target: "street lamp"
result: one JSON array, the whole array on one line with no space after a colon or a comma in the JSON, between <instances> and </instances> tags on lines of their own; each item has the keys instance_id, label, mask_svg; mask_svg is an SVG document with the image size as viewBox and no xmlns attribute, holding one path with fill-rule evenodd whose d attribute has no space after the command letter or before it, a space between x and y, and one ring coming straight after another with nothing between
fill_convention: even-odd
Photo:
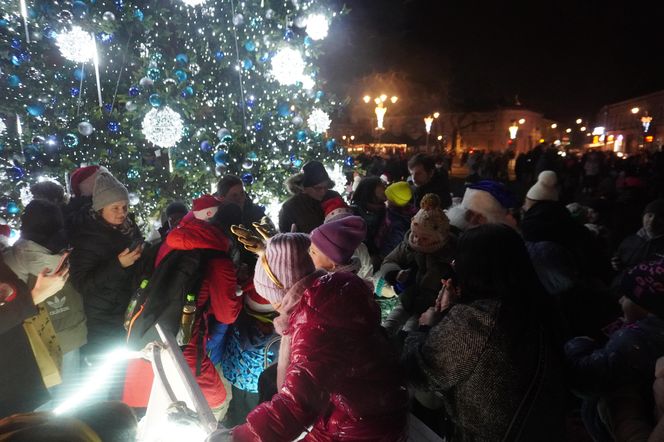
<instances>
[{"instance_id":1,"label":"street lamp","mask_svg":"<svg viewBox=\"0 0 664 442\"><path fill-rule=\"evenodd\" d=\"M426 132L426 151L428 152L429 143L429 139L432 126L434 119L434 117L430 116L425 117L424 120Z\"/></svg>"},{"instance_id":2,"label":"street lamp","mask_svg":"<svg viewBox=\"0 0 664 442\"><path fill-rule=\"evenodd\" d=\"M584 121L580 118L579 117L576 121L576 124L580 124L578 125L582 124L582 121Z\"/></svg>"},{"instance_id":3,"label":"street lamp","mask_svg":"<svg viewBox=\"0 0 664 442\"><path fill-rule=\"evenodd\" d=\"M641 118L641 122L643 126L644 132L644 133L648 132L648 130L652 120L652 117L646 114L642 117Z\"/></svg>"},{"instance_id":4,"label":"street lamp","mask_svg":"<svg viewBox=\"0 0 664 442\"><path fill-rule=\"evenodd\" d=\"M638 107L634 107L631 109L631 113L634 114L638 114L640 112L640 108Z\"/></svg>"},{"instance_id":5,"label":"street lamp","mask_svg":"<svg viewBox=\"0 0 664 442\"><path fill-rule=\"evenodd\" d=\"M559 126L555 123L554 123L550 125L551 129L555 129Z\"/></svg>"},{"instance_id":6,"label":"street lamp","mask_svg":"<svg viewBox=\"0 0 664 442\"><path fill-rule=\"evenodd\" d=\"M385 130L384 123L384 118L387 111L387 108L385 104L388 99L387 95L383 94L373 100L376 105L374 110L376 115L377 121L377 130ZM372 98L368 95L363 96L363 100L366 104L370 103ZM390 103L394 104L398 101L398 97L393 95L390 99Z\"/></svg>"},{"instance_id":7,"label":"street lamp","mask_svg":"<svg viewBox=\"0 0 664 442\"><path fill-rule=\"evenodd\" d=\"M508 130L510 135L510 139L512 140L516 139L519 127L517 121L513 121L511 125L509 126Z\"/></svg>"},{"instance_id":8,"label":"street lamp","mask_svg":"<svg viewBox=\"0 0 664 442\"><path fill-rule=\"evenodd\" d=\"M522 118L518 120L518 123L522 125L525 124L526 120L523 118Z\"/></svg>"}]
</instances>

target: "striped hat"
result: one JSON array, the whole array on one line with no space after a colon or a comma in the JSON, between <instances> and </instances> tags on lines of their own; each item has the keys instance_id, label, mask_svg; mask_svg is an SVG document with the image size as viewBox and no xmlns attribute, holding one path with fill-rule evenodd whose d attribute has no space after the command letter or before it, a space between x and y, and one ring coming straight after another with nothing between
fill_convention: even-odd
<instances>
[{"instance_id":1,"label":"striped hat","mask_svg":"<svg viewBox=\"0 0 664 442\"><path fill-rule=\"evenodd\" d=\"M281 233L269 239L264 253L257 261L254 276L254 285L259 295L273 304L279 304L289 289L302 279L316 270L308 252L310 241L308 235L300 233Z\"/></svg>"}]
</instances>

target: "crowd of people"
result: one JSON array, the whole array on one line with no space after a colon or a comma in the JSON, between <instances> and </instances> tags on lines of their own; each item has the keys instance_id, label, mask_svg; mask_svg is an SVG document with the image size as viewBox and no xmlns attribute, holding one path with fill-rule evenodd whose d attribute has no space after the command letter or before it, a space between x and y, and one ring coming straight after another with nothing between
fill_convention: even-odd
<instances>
[{"instance_id":1,"label":"crowd of people","mask_svg":"<svg viewBox=\"0 0 664 442\"><path fill-rule=\"evenodd\" d=\"M313 160L284 182L291 194L273 224L235 176L222 176L215 194L169 204L163 211L163 227L146 238L130 213L128 189L102 166L81 167L70 174L71 196L56 182L43 182L32 186L33 199L21 214L20 240L2 250L0 269L0 346L3 356L0 367L0 440L48 440L61 432L65 440L131 440L137 435L136 419L148 406L153 369L140 359L115 367L120 374L100 380L90 405L63 417L50 414L118 347L139 349L156 337L155 323L175 335L184 358L221 428L210 440L259 441L324 440L347 441L406 441L410 422L415 417L449 441L538 440L664 440L664 283L664 152L645 152L626 158L598 151L578 155L543 145L514 157L516 180L510 180L508 153L461 157L469 172L458 192L449 174L453 157L359 158L364 170L349 177L347 196L338 194L323 164ZM184 312L196 311L190 325L185 326Z\"/></svg>"}]
</instances>

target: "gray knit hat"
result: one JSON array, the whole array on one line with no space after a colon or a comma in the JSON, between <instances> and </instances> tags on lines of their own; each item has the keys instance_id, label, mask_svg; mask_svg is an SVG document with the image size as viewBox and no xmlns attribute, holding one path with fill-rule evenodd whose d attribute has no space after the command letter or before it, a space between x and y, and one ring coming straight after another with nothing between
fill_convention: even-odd
<instances>
[{"instance_id":1,"label":"gray knit hat","mask_svg":"<svg viewBox=\"0 0 664 442\"><path fill-rule=\"evenodd\" d=\"M128 192L124 185L114 178L110 173L103 171L99 171L96 178L93 190L92 198L93 202L92 209L98 211L102 209L106 206L117 202L129 200Z\"/></svg>"}]
</instances>

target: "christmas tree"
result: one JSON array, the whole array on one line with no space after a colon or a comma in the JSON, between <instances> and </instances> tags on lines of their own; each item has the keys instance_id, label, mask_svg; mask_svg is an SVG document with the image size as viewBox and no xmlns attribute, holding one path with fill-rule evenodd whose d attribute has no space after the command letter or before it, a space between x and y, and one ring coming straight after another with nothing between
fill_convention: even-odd
<instances>
[{"instance_id":1,"label":"christmas tree","mask_svg":"<svg viewBox=\"0 0 664 442\"><path fill-rule=\"evenodd\" d=\"M0 2L0 94L0 216L14 222L27 198L29 185L40 179L55 179L65 184L67 173L82 165L102 164L129 187L132 209L144 220L155 216L170 200L187 200L210 191L221 174L232 173L241 176L259 202L274 204L285 197L284 180L309 159L338 160L343 150L325 136L336 102L325 94L315 63L331 21L344 12L316 0L160 0L152 2L117 0L78 0L72 1L24 0Z\"/></svg>"}]
</instances>

